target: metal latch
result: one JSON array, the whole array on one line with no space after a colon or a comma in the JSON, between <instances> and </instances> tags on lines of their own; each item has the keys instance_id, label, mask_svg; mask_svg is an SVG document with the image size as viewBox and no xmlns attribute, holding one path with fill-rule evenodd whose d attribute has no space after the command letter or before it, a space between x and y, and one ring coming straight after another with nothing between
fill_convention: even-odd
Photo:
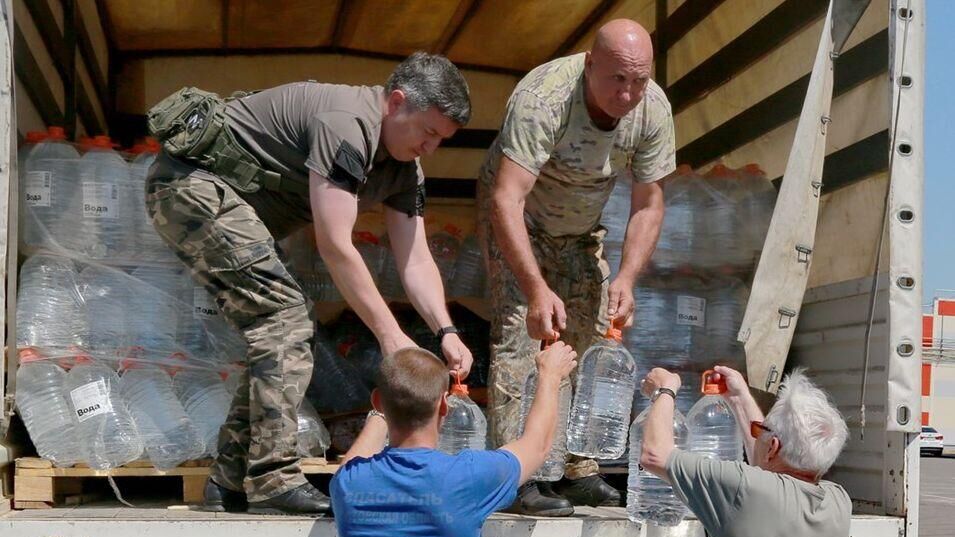
<instances>
[{"instance_id":1,"label":"metal latch","mask_svg":"<svg viewBox=\"0 0 955 537\"><path fill-rule=\"evenodd\" d=\"M772 364L768 373L765 387L765 391L770 392L773 385L777 382L779 377L779 372L776 364Z\"/></svg>"},{"instance_id":2,"label":"metal latch","mask_svg":"<svg viewBox=\"0 0 955 537\"><path fill-rule=\"evenodd\" d=\"M796 245L795 249L797 253L797 262L809 264L809 258L812 252L812 248L804 245Z\"/></svg>"},{"instance_id":3,"label":"metal latch","mask_svg":"<svg viewBox=\"0 0 955 537\"><path fill-rule=\"evenodd\" d=\"M781 307L777 310L780 315L779 324L779 329L786 329L790 328L792 323L792 319L797 315L797 311L789 308Z\"/></svg>"},{"instance_id":4,"label":"metal latch","mask_svg":"<svg viewBox=\"0 0 955 537\"><path fill-rule=\"evenodd\" d=\"M822 182L820 181L812 181L811 184L812 190L813 188L813 193L814 197L819 198L821 192Z\"/></svg>"}]
</instances>

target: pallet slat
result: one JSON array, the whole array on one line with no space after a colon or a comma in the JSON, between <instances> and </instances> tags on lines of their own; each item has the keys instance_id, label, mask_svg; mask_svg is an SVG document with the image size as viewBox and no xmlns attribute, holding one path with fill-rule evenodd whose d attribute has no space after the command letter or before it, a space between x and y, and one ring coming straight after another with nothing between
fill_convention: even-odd
<instances>
[{"instance_id":1,"label":"pallet slat","mask_svg":"<svg viewBox=\"0 0 955 537\"><path fill-rule=\"evenodd\" d=\"M83 478L126 477L182 477L183 503L201 503L211 460L189 461L178 467L161 471L145 461L137 461L111 470L96 470L83 465L67 468L56 468L49 460L33 457L16 459L14 481L14 509L38 509L82 503L86 497L82 493L82 482ZM322 458L305 458L300 461L304 474L332 474L341 466L337 462L331 463Z\"/></svg>"}]
</instances>

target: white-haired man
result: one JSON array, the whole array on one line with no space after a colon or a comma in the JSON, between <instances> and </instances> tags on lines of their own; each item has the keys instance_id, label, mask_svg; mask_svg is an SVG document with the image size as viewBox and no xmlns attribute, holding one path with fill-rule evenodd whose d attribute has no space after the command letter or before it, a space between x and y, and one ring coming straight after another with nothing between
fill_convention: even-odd
<instances>
[{"instance_id":1,"label":"white-haired man","mask_svg":"<svg viewBox=\"0 0 955 537\"><path fill-rule=\"evenodd\" d=\"M644 440L640 461L645 469L670 483L676 493L695 514L711 537L787 536L848 537L851 512L851 500L841 485L820 479L836 460L848 437L848 430L843 418L824 393L809 380L802 370L796 370L785 379L777 400L765 418L752 396L742 375L731 368L716 366L717 380L725 380L727 387L724 397L733 409L742 430L747 454L752 466L742 462L719 461L675 448L672 430L675 395L681 385L680 376L659 368L653 369L642 382L642 391L651 397L652 407L644 426Z\"/></svg>"}]
</instances>

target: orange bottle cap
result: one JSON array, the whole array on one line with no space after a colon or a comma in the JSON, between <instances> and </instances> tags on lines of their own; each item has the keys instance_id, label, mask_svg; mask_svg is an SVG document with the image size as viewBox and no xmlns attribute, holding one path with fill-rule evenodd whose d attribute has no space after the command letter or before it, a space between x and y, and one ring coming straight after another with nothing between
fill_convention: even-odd
<instances>
[{"instance_id":1,"label":"orange bottle cap","mask_svg":"<svg viewBox=\"0 0 955 537\"><path fill-rule=\"evenodd\" d=\"M46 358L36 348L32 347L26 347L18 350L18 357L21 364L26 363L37 361L41 360Z\"/></svg>"},{"instance_id":2,"label":"orange bottle cap","mask_svg":"<svg viewBox=\"0 0 955 537\"><path fill-rule=\"evenodd\" d=\"M716 373L711 369L703 372L702 377L702 383L701 392L705 395L719 395L727 392L727 387L723 379L717 382L712 381L712 376Z\"/></svg>"},{"instance_id":3,"label":"orange bottle cap","mask_svg":"<svg viewBox=\"0 0 955 537\"><path fill-rule=\"evenodd\" d=\"M59 126L50 126L47 131L48 137L52 139L61 140L65 140L66 136L65 129Z\"/></svg>"},{"instance_id":4,"label":"orange bottle cap","mask_svg":"<svg viewBox=\"0 0 955 537\"><path fill-rule=\"evenodd\" d=\"M457 372L454 373L455 381L452 385L450 391L452 395L464 396L468 396L468 388L466 384L461 383L460 376L461 375Z\"/></svg>"},{"instance_id":5,"label":"orange bottle cap","mask_svg":"<svg viewBox=\"0 0 955 537\"><path fill-rule=\"evenodd\" d=\"M29 131L26 136L26 143L36 144L41 142L49 138L48 133L43 131Z\"/></svg>"}]
</instances>

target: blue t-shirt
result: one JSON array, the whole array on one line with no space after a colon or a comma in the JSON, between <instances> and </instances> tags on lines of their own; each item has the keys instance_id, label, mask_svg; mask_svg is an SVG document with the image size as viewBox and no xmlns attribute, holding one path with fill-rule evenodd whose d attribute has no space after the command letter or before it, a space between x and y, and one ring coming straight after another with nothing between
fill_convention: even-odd
<instances>
[{"instance_id":1,"label":"blue t-shirt","mask_svg":"<svg viewBox=\"0 0 955 537\"><path fill-rule=\"evenodd\" d=\"M448 536L453 535L478 537L484 521L493 512L510 505L515 500L521 469L516 456L505 450L483 451L465 450L453 456L433 449L419 448L387 448L371 458L354 458L339 470L332 479L330 490L334 514L340 537L369 536Z\"/></svg>"}]
</instances>

